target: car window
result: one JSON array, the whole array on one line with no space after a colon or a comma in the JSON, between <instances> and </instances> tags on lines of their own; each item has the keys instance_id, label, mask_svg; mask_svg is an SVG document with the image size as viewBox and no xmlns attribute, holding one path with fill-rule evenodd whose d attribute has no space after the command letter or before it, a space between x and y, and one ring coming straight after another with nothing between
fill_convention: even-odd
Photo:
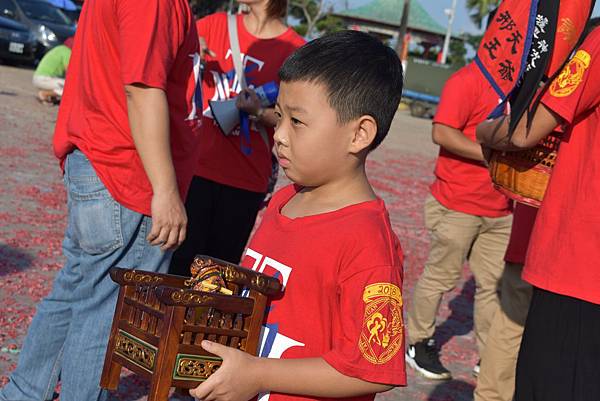
<instances>
[{"instance_id":1,"label":"car window","mask_svg":"<svg viewBox=\"0 0 600 401\"><path fill-rule=\"evenodd\" d=\"M16 17L17 10L15 4L10 0L0 0L0 16L15 19Z\"/></svg>"},{"instance_id":2,"label":"car window","mask_svg":"<svg viewBox=\"0 0 600 401\"><path fill-rule=\"evenodd\" d=\"M45 2L35 1L24 1L20 0L19 3L24 14L29 18L41 21L70 25L72 24L71 20L57 8L50 4Z\"/></svg>"}]
</instances>

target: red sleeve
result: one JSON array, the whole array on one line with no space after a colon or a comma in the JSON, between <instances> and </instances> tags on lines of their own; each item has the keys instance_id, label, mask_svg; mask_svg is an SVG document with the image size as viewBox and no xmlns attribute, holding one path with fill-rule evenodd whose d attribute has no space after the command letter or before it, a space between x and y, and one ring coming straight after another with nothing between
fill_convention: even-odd
<instances>
[{"instance_id":1,"label":"red sleeve","mask_svg":"<svg viewBox=\"0 0 600 401\"><path fill-rule=\"evenodd\" d=\"M139 83L166 90L169 72L181 45L189 28L187 19L179 1L161 0L120 0L116 2L120 42L119 47L119 53L121 68L121 77L124 84Z\"/></svg>"},{"instance_id":2,"label":"red sleeve","mask_svg":"<svg viewBox=\"0 0 600 401\"><path fill-rule=\"evenodd\" d=\"M600 73L600 64L597 60L600 56L600 30L595 30L588 37L559 75L550 85L542 100L547 107L562 117L569 125L579 116L597 107L600 102L600 86L590 79Z\"/></svg>"},{"instance_id":3,"label":"red sleeve","mask_svg":"<svg viewBox=\"0 0 600 401\"><path fill-rule=\"evenodd\" d=\"M339 309L334 322L332 350L323 356L326 362L343 374L371 382L394 385L406 385L404 350L404 329L402 308L401 277L401 266L375 266L358 272L343 281L339 286L338 295Z\"/></svg>"},{"instance_id":4,"label":"red sleeve","mask_svg":"<svg viewBox=\"0 0 600 401\"><path fill-rule=\"evenodd\" d=\"M446 83L444 86L433 122L445 125L458 130L463 131L466 126L471 120L471 115L473 108L471 103L477 101L479 96L474 91L476 84L465 81L470 77L463 69L454 74Z\"/></svg>"}]
</instances>

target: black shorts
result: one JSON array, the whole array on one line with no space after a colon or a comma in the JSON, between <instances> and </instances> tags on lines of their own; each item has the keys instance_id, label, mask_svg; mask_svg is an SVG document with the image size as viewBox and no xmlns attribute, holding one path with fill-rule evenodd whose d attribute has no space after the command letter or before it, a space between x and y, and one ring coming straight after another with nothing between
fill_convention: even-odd
<instances>
[{"instance_id":1,"label":"black shorts","mask_svg":"<svg viewBox=\"0 0 600 401\"><path fill-rule=\"evenodd\" d=\"M247 242L255 223L256 218L265 197L265 193L258 193L228 186L195 176L192 180L185 205L188 217L187 237L183 244L175 251L168 273L186 276L190 276L190 266L195 255L200 254L210 256L234 263L239 263Z\"/></svg>"},{"instance_id":2,"label":"black shorts","mask_svg":"<svg viewBox=\"0 0 600 401\"><path fill-rule=\"evenodd\" d=\"M533 294L517 364L515 396L514 401L600 401L600 305L561 295L535 288Z\"/></svg>"}]
</instances>

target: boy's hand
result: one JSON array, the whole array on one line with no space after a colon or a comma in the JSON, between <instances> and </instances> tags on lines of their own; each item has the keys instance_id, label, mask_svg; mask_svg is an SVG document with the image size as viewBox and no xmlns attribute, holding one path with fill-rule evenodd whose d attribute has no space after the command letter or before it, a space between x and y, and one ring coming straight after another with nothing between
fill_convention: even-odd
<instances>
[{"instance_id":1,"label":"boy's hand","mask_svg":"<svg viewBox=\"0 0 600 401\"><path fill-rule=\"evenodd\" d=\"M261 390L259 381L260 373L257 365L259 358L250 355L242 351L216 343L204 340L201 346L207 351L222 358L223 362L220 368L205 381L196 388L190 391L190 394L198 400L209 401L247 401L258 394Z\"/></svg>"}]
</instances>

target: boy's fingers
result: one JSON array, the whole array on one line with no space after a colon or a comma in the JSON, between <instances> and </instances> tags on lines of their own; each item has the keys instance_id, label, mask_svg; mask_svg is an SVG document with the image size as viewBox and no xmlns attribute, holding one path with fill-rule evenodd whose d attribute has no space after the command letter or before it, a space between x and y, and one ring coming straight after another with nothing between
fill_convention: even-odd
<instances>
[{"instance_id":1,"label":"boy's fingers","mask_svg":"<svg viewBox=\"0 0 600 401\"><path fill-rule=\"evenodd\" d=\"M222 358L224 358L227 353L228 353L229 349L229 347L216 343L207 340L203 340L201 344L202 348L207 351Z\"/></svg>"},{"instance_id":2,"label":"boy's fingers","mask_svg":"<svg viewBox=\"0 0 600 401\"><path fill-rule=\"evenodd\" d=\"M189 392L191 396L192 395L195 399L200 400L206 400L211 391L211 385L208 380Z\"/></svg>"}]
</instances>

